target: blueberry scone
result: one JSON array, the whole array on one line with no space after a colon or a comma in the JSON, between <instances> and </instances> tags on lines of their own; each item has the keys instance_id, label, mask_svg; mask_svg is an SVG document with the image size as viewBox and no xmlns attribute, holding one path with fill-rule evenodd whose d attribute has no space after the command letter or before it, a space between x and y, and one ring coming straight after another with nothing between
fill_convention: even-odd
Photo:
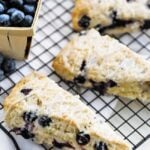
<instances>
[{"instance_id":1,"label":"blueberry scone","mask_svg":"<svg viewBox=\"0 0 150 150\"><path fill-rule=\"evenodd\" d=\"M88 88L92 88L100 92L100 94L106 94L104 93L112 94L132 99L138 99L147 101L150 100L150 62L145 60L143 57L130 50L130 49L116 40L108 36L102 36L94 29L90 29L87 33L78 35L74 37L58 55L53 62L53 68L55 69L56 73L60 75L64 79L75 83L81 86Z\"/></svg>"},{"instance_id":2,"label":"blueberry scone","mask_svg":"<svg viewBox=\"0 0 150 150\"><path fill-rule=\"evenodd\" d=\"M83 29L92 28L94 27L98 29L100 33L105 33L113 35L127 33L138 30L145 29L149 29L150 27L150 0L76 0L75 3L75 7L73 10L72 16L73 24L74 29L78 31Z\"/></svg>"},{"instance_id":3,"label":"blueberry scone","mask_svg":"<svg viewBox=\"0 0 150 150\"><path fill-rule=\"evenodd\" d=\"M57 85L56 83L45 76L35 72L30 75L26 77L17 84L10 94L6 99L4 103L4 107L6 114L5 120L9 126L13 131L27 139L33 139L37 143L43 145L49 149L58 148L66 150L116 150L130 150L130 145L125 141L120 138L105 122L84 104L79 100L78 96L74 96Z\"/></svg>"}]
</instances>

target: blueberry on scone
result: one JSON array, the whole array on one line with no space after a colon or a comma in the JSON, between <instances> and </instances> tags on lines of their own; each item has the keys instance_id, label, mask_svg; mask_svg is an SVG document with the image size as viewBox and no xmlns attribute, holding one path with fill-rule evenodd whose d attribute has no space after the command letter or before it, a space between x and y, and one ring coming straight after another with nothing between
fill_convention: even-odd
<instances>
[{"instance_id":1,"label":"blueberry on scone","mask_svg":"<svg viewBox=\"0 0 150 150\"><path fill-rule=\"evenodd\" d=\"M25 88L20 91L20 92L24 94L25 95L27 95L33 90L29 88Z\"/></svg>"},{"instance_id":2,"label":"blueberry on scone","mask_svg":"<svg viewBox=\"0 0 150 150\"><path fill-rule=\"evenodd\" d=\"M75 6L72 13L73 28L78 31L83 30L90 28L97 28L100 33L105 34L118 35L116 34L130 33L130 32L139 30L144 29L149 29L150 27L150 22L149 24L150 18L150 4L149 0L140 1L132 0L113 0L109 1L103 0L93 0L95 1L87 0L79 0L75 1Z\"/></svg>"},{"instance_id":3,"label":"blueberry on scone","mask_svg":"<svg viewBox=\"0 0 150 150\"><path fill-rule=\"evenodd\" d=\"M13 130L17 135L21 135L26 139L31 139L37 143L43 145L49 149L53 148L57 149L88 150L131 150L131 147L129 143L123 140L103 121L101 117L96 115L94 111L89 108L83 103L80 100L78 96L74 96L60 87L53 81L44 75L40 74L34 71L31 75L29 75L23 79L17 84L9 95L4 102L5 120L12 132ZM23 89L33 89L27 95L22 93Z\"/></svg>"},{"instance_id":4,"label":"blueberry on scone","mask_svg":"<svg viewBox=\"0 0 150 150\"><path fill-rule=\"evenodd\" d=\"M52 65L57 74L67 81L74 83L82 87L93 89L97 91L102 95L107 94L111 94L132 99L138 99L147 101L150 100L150 62L145 60L145 59L131 50L126 46L120 43L115 39L108 36L101 36L97 30L91 28L87 33L76 35L64 48L58 55L54 60Z\"/></svg>"},{"instance_id":5,"label":"blueberry on scone","mask_svg":"<svg viewBox=\"0 0 150 150\"><path fill-rule=\"evenodd\" d=\"M39 117L38 121L39 125L41 125L43 127L50 126L51 121L52 122L51 118L46 115L43 115Z\"/></svg>"}]
</instances>

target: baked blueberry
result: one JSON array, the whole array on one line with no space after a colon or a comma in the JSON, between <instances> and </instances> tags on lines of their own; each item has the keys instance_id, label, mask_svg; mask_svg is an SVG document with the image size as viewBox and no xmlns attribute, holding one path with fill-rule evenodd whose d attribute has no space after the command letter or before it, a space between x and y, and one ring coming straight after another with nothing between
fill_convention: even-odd
<instances>
[{"instance_id":1,"label":"baked blueberry","mask_svg":"<svg viewBox=\"0 0 150 150\"><path fill-rule=\"evenodd\" d=\"M49 116L44 115L42 116L40 116L38 120L38 123L43 127L49 126L52 121L51 118L47 117Z\"/></svg>"},{"instance_id":2,"label":"baked blueberry","mask_svg":"<svg viewBox=\"0 0 150 150\"><path fill-rule=\"evenodd\" d=\"M4 79L5 78L4 73L4 71L0 69L0 81Z\"/></svg>"},{"instance_id":3,"label":"baked blueberry","mask_svg":"<svg viewBox=\"0 0 150 150\"><path fill-rule=\"evenodd\" d=\"M29 131L27 131L29 130L25 128L21 128L20 131L20 135L22 135L25 139L29 139L34 137L34 134Z\"/></svg>"},{"instance_id":4,"label":"baked blueberry","mask_svg":"<svg viewBox=\"0 0 150 150\"><path fill-rule=\"evenodd\" d=\"M97 143L94 145L94 150L108 150L108 148L106 144L107 143L101 142Z\"/></svg>"},{"instance_id":5,"label":"baked blueberry","mask_svg":"<svg viewBox=\"0 0 150 150\"><path fill-rule=\"evenodd\" d=\"M15 8L11 8L7 10L7 14L11 15L16 11L17 11L19 10Z\"/></svg>"},{"instance_id":6,"label":"baked blueberry","mask_svg":"<svg viewBox=\"0 0 150 150\"><path fill-rule=\"evenodd\" d=\"M85 145L89 143L90 141L90 135L88 134L83 133L85 132L79 132L76 136L76 140L79 145Z\"/></svg>"},{"instance_id":7,"label":"baked blueberry","mask_svg":"<svg viewBox=\"0 0 150 150\"><path fill-rule=\"evenodd\" d=\"M25 19L20 23L20 26L25 27L30 27L31 26L33 21L33 17L31 15L27 15L23 18Z\"/></svg>"},{"instance_id":8,"label":"baked blueberry","mask_svg":"<svg viewBox=\"0 0 150 150\"><path fill-rule=\"evenodd\" d=\"M12 132L15 132L17 136L18 135L22 135L25 139L29 139L34 137L34 134L32 133L25 127L26 128L16 128L12 129Z\"/></svg>"},{"instance_id":9,"label":"baked blueberry","mask_svg":"<svg viewBox=\"0 0 150 150\"><path fill-rule=\"evenodd\" d=\"M0 26L10 26L11 22L10 24L10 16L6 14L1 14L0 17Z\"/></svg>"},{"instance_id":10,"label":"baked blueberry","mask_svg":"<svg viewBox=\"0 0 150 150\"><path fill-rule=\"evenodd\" d=\"M104 95L106 93L107 89L107 84L104 82L97 83L93 81L91 81L93 85L94 90L98 91L101 95Z\"/></svg>"},{"instance_id":11,"label":"baked blueberry","mask_svg":"<svg viewBox=\"0 0 150 150\"><path fill-rule=\"evenodd\" d=\"M104 82L96 83L96 82L91 80L91 82L93 85L94 90L98 91L101 95L104 95L107 91L108 88L111 88L117 86L117 83L111 80L107 81L109 82Z\"/></svg>"},{"instance_id":12,"label":"baked blueberry","mask_svg":"<svg viewBox=\"0 0 150 150\"><path fill-rule=\"evenodd\" d=\"M25 88L27 89L21 89L23 90L19 91L25 95L28 95L32 90L33 89L29 89Z\"/></svg>"},{"instance_id":13,"label":"baked blueberry","mask_svg":"<svg viewBox=\"0 0 150 150\"><path fill-rule=\"evenodd\" d=\"M91 18L85 15L79 20L79 22L78 23L80 27L84 28L85 29L89 27Z\"/></svg>"},{"instance_id":14,"label":"baked blueberry","mask_svg":"<svg viewBox=\"0 0 150 150\"><path fill-rule=\"evenodd\" d=\"M2 64L2 69L3 69L5 73L11 73L15 71L16 69L16 64L14 60L14 59L5 58Z\"/></svg>"},{"instance_id":15,"label":"baked blueberry","mask_svg":"<svg viewBox=\"0 0 150 150\"><path fill-rule=\"evenodd\" d=\"M74 80L74 82L78 84L79 83L80 84L84 84L86 81L85 77L81 75L77 76Z\"/></svg>"},{"instance_id":16,"label":"baked blueberry","mask_svg":"<svg viewBox=\"0 0 150 150\"><path fill-rule=\"evenodd\" d=\"M142 25L141 29L149 29L150 27L150 20L145 20L143 26Z\"/></svg>"},{"instance_id":17,"label":"baked blueberry","mask_svg":"<svg viewBox=\"0 0 150 150\"><path fill-rule=\"evenodd\" d=\"M23 0L10 0L9 3L9 4L11 7L20 8L23 6Z\"/></svg>"},{"instance_id":18,"label":"baked blueberry","mask_svg":"<svg viewBox=\"0 0 150 150\"><path fill-rule=\"evenodd\" d=\"M11 16L11 20L12 24L16 25L20 23L22 20L23 22L23 20L25 16L23 12L19 10L14 12L13 12Z\"/></svg>"},{"instance_id":19,"label":"baked blueberry","mask_svg":"<svg viewBox=\"0 0 150 150\"><path fill-rule=\"evenodd\" d=\"M22 118L23 116L23 120L28 123L30 123L34 122L37 118L37 116L35 112L30 112L32 111L28 112L24 112Z\"/></svg>"},{"instance_id":20,"label":"baked blueberry","mask_svg":"<svg viewBox=\"0 0 150 150\"><path fill-rule=\"evenodd\" d=\"M115 11L113 11L111 15L111 16L113 20L113 21L112 25L108 26L108 28L109 28L121 27L119 26L124 27L128 24L133 23L133 21L131 20L122 20L117 18L117 12Z\"/></svg>"},{"instance_id":21,"label":"baked blueberry","mask_svg":"<svg viewBox=\"0 0 150 150\"><path fill-rule=\"evenodd\" d=\"M24 7L24 11L26 14L33 15L35 12L35 7L36 6L32 5L25 4Z\"/></svg>"},{"instance_id":22,"label":"baked blueberry","mask_svg":"<svg viewBox=\"0 0 150 150\"><path fill-rule=\"evenodd\" d=\"M34 4L38 1L36 0L25 0L26 3L30 4Z\"/></svg>"},{"instance_id":23,"label":"baked blueberry","mask_svg":"<svg viewBox=\"0 0 150 150\"><path fill-rule=\"evenodd\" d=\"M108 88L109 87L113 87L117 86L117 83L112 80L109 80L107 83Z\"/></svg>"},{"instance_id":24,"label":"baked blueberry","mask_svg":"<svg viewBox=\"0 0 150 150\"><path fill-rule=\"evenodd\" d=\"M68 143L63 143L57 142L54 138L54 141L52 143L54 147L61 149L66 147L70 148L74 148Z\"/></svg>"},{"instance_id":25,"label":"baked blueberry","mask_svg":"<svg viewBox=\"0 0 150 150\"><path fill-rule=\"evenodd\" d=\"M80 71L84 70L84 69L86 65L86 61L84 60L82 63L81 68L80 66Z\"/></svg>"},{"instance_id":26,"label":"baked blueberry","mask_svg":"<svg viewBox=\"0 0 150 150\"><path fill-rule=\"evenodd\" d=\"M0 4L0 14L4 12L5 9L3 4L1 2Z\"/></svg>"}]
</instances>

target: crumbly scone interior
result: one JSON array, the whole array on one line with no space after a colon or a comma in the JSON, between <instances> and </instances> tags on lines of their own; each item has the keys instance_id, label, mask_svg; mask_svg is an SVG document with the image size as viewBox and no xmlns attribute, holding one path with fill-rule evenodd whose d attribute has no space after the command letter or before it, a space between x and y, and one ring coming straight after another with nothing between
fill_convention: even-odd
<instances>
[{"instance_id":1,"label":"crumbly scone interior","mask_svg":"<svg viewBox=\"0 0 150 150\"><path fill-rule=\"evenodd\" d=\"M150 63L140 56L133 52L128 48L124 45L120 43L116 40L108 36L101 36L96 30L92 29L84 35L74 37L58 55L54 61L53 66L56 72L66 80L75 82L80 85L84 87L93 88L100 88L97 90L102 90L107 93L121 96L133 99L137 99L150 100Z\"/></svg>"},{"instance_id":2,"label":"crumbly scone interior","mask_svg":"<svg viewBox=\"0 0 150 150\"><path fill-rule=\"evenodd\" d=\"M78 150L82 149L93 150L96 142L102 142L107 146L108 150L129 150L130 146L118 136L114 133L112 129L97 116L96 116L94 112L87 107L81 102L79 100L78 96L73 96L69 93L59 87L52 81L47 78L36 73L31 74L33 75L27 77L23 80L17 85L6 99L4 104L5 108L6 116L6 121L10 128L13 130L21 129L25 127L29 130L30 134L34 135L33 140L39 144L43 144L50 147L61 145L63 149L78 149ZM81 145L76 142L76 136L81 132L90 135L90 141L85 145ZM23 112L32 112L36 113L37 117L33 122L26 122L23 118ZM47 115L51 120L50 125L45 127L41 126L38 121L40 116ZM26 95L20 92L24 89L33 89Z\"/></svg>"},{"instance_id":3,"label":"crumbly scone interior","mask_svg":"<svg viewBox=\"0 0 150 150\"><path fill-rule=\"evenodd\" d=\"M73 10L72 15L73 26L75 30L81 30L94 27L98 27L99 31L102 33L114 34L114 35L133 31L137 30L150 28L149 24L150 20L150 5L148 0L136 0L132 1L122 0L91 0L78 0L75 2L75 6Z\"/></svg>"}]
</instances>

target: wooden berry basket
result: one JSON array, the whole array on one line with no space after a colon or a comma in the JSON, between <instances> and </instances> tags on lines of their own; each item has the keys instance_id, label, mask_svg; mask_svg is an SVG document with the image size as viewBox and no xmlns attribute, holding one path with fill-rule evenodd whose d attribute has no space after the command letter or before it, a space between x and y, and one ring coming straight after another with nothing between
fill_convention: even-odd
<instances>
[{"instance_id":1,"label":"wooden berry basket","mask_svg":"<svg viewBox=\"0 0 150 150\"><path fill-rule=\"evenodd\" d=\"M24 60L28 57L30 50L31 45L33 36L34 36L37 22L39 16L39 12L42 4L42 0L38 0L38 2L36 10L34 17L33 23L32 23L31 27L0 27L0 53L4 54L4 55L17 60Z\"/></svg>"}]
</instances>

